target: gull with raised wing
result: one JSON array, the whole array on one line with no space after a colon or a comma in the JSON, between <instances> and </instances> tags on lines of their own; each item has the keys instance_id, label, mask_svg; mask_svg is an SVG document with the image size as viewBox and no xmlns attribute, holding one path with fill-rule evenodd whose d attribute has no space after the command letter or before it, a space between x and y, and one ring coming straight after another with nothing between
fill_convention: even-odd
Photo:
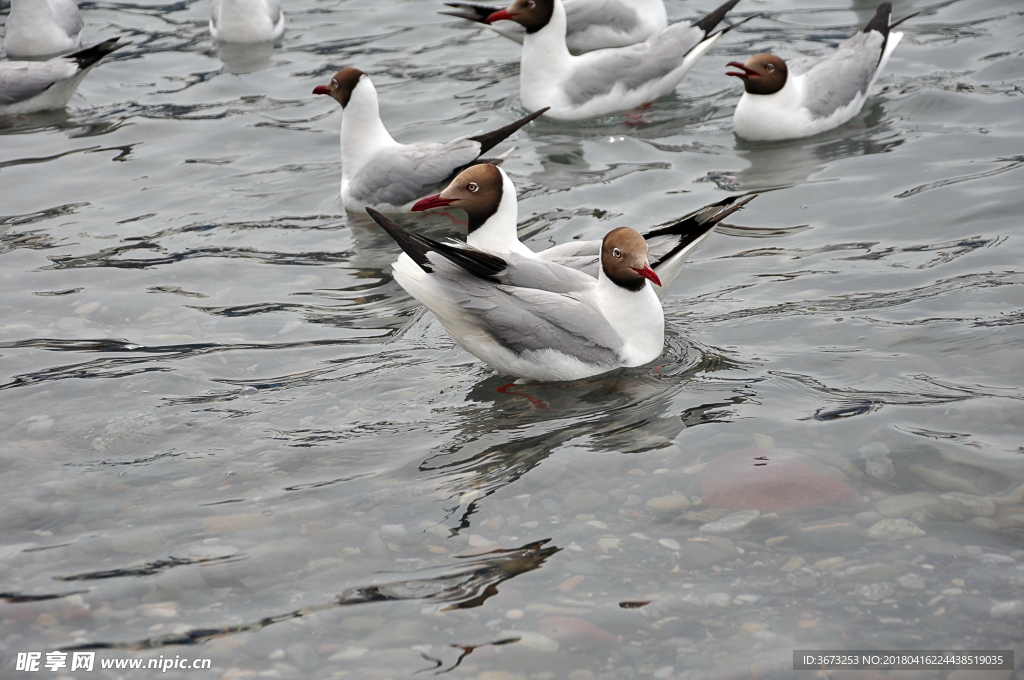
<instances>
[{"instance_id":1,"label":"gull with raised wing","mask_svg":"<svg viewBox=\"0 0 1024 680\"><path fill-rule=\"evenodd\" d=\"M283 34L285 27L285 19L278 0L213 0L209 27L212 37L219 42L242 43L253 43L274 41Z\"/></svg>"},{"instance_id":2,"label":"gull with raised wing","mask_svg":"<svg viewBox=\"0 0 1024 680\"><path fill-rule=\"evenodd\" d=\"M652 101L672 91L705 52L735 25L716 32L711 32L739 0L729 0L696 23L680 22L669 26L644 42L624 47L601 49L578 55L571 55L566 43L567 18L563 0L514 0L510 6L489 16L487 22L506 20L521 24L525 29L520 71L520 92L523 106L530 110L549 105L547 116L558 119L574 120L601 116L630 109Z\"/></svg>"},{"instance_id":3,"label":"gull with raised wing","mask_svg":"<svg viewBox=\"0 0 1024 680\"><path fill-rule=\"evenodd\" d=\"M731 62L727 65L739 70L726 73L743 80L745 91L737 105L733 120L736 134L743 138L758 141L779 140L811 136L841 126L859 113L866 101L870 89L903 36L903 32L890 32L892 28L910 17L891 24L892 4L884 1L864 30L841 42L835 52L827 55L784 60L773 54L757 54L743 63Z\"/></svg>"},{"instance_id":4,"label":"gull with raised wing","mask_svg":"<svg viewBox=\"0 0 1024 680\"><path fill-rule=\"evenodd\" d=\"M81 39L80 33L84 25L76 0L12 0L10 12L5 27L4 47L9 58L34 58L69 52L79 47Z\"/></svg>"},{"instance_id":5,"label":"gull with raised wing","mask_svg":"<svg viewBox=\"0 0 1024 680\"><path fill-rule=\"evenodd\" d=\"M78 85L95 64L106 55L131 43L118 43L118 37L64 56L55 57L45 61L10 61L0 62L0 116L18 115L65 107Z\"/></svg>"},{"instance_id":6,"label":"gull with raised wing","mask_svg":"<svg viewBox=\"0 0 1024 680\"><path fill-rule=\"evenodd\" d=\"M510 253L556 263L579 270L594 277L599 275L602 240L574 240L535 253L519 240L517 230L518 213L516 191L512 181L504 171L495 166L479 165L464 170L440 194L422 199L411 208L413 212L444 207L459 208L468 215L468 245L499 255ZM648 246L651 265L662 283L655 291L661 298L679 275L686 258L709 236L718 223L744 206L755 197L730 196L690 213L670 223L653 229L642 235Z\"/></svg>"},{"instance_id":7,"label":"gull with raised wing","mask_svg":"<svg viewBox=\"0 0 1024 680\"><path fill-rule=\"evenodd\" d=\"M648 263L646 242L638 232L623 226L608 233L602 241L601 264L597 279L574 269L514 253L500 255L459 243L442 243L410 233L379 212L367 208L369 215L394 238L404 252L393 265L395 279L403 288L435 314L456 344L502 373L521 378L544 381L580 379L619 368L639 366L652 361L663 353L664 319L661 303L652 286L661 282Z\"/></svg>"},{"instance_id":8,"label":"gull with raised wing","mask_svg":"<svg viewBox=\"0 0 1024 680\"><path fill-rule=\"evenodd\" d=\"M483 159L481 155L542 114L544 108L496 130L443 143L427 143L401 144L393 139L380 118L377 93L369 77L357 68L346 68L335 74L329 85L316 86L314 94L332 96L343 108L341 128L341 162L342 166L341 195L344 206L352 212L372 207L385 212L407 212L412 203L427 194L465 168L476 163L500 162L500 159Z\"/></svg>"},{"instance_id":9,"label":"gull with raised wing","mask_svg":"<svg viewBox=\"0 0 1024 680\"><path fill-rule=\"evenodd\" d=\"M668 25L667 12L663 0L564 0L567 22L566 43L570 52L577 54L603 48L627 46L643 41L663 30ZM498 20L493 23L487 24L488 17L504 8L464 2L448 2L448 6L458 10L441 13L466 19L488 26L501 35L522 44L526 33L524 26L509 20Z\"/></svg>"}]
</instances>

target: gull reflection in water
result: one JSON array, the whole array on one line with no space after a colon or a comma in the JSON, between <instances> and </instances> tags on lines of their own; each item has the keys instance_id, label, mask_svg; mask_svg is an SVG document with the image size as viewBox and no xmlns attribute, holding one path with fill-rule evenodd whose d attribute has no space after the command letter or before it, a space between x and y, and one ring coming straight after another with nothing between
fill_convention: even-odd
<instances>
[{"instance_id":1,"label":"gull reflection in water","mask_svg":"<svg viewBox=\"0 0 1024 680\"><path fill-rule=\"evenodd\" d=\"M271 64L271 57L275 50L275 43L217 43L217 53L227 71L234 74L243 74L255 72L268 68Z\"/></svg>"},{"instance_id":2,"label":"gull reflection in water","mask_svg":"<svg viewBox=\"0 0 1024 680\"><path fill-rule=\"evenodd\" d=\"M812 137L771 142L752 142L737 137L736 156L749 162L749 167L739 171L710 171L698 181L712 182L725 191L763 191L794 186L813 181L812 177L825 169L834 161L844 158L891 152L906 140L885 123L884 101L876 100L868 104L860 114L844 126Z\"/></svg>"}]
</instances>

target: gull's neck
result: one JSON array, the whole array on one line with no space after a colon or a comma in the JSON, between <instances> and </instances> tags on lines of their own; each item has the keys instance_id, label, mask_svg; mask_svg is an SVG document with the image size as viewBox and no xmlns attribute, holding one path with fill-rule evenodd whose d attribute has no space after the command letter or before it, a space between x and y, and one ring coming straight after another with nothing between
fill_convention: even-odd
<instances>
[{"instance_id":1,"label":"gull's neck","mask_svg":"<svg viewBox=\"0 0 1024 680\"><path fill-rule=\"evenodd\" d=\"M341 155L343 179L353 176L360 170L378 153L385 148L398 145L386 129L380 117L377 93L369 78L364 75L352 91L348 104L343 109L341 129Z\"/></svg>"},{"instance_id":2,"label":"gull's neck","mask_svg":"<svg viewBox=\"0 0 1024 680\"><path fill-rule=\"evenodd\" d=\"M529 111L553 105L551 89L557 89L571 74L575 56L571 55L566 44L566 13L562 0L554 0L554 10L548 24L534 33L527 33L524 38L520 74L521 94L524 105Z\"/></svg>"},{"instance_id":3,"label":"gull's neck","mask_svg":"<svg viewBox=\"0 0 1024 680\"><path fill-rule=\"evenodd\" d=\"M516 190L509 177L499 168L503 180L502 189L502 196L497 209L484 223L469 233L467 239L468 244L476 248L497 253L513 252L526 255L534 255L533 251L519 241L517 229L518 213Z\"/></svg>"},{"instance_id":4,"label":"gull's neck","mask_svg":"<svg viewBox=\"0 0 1024 680\"><path fill-rule=\"evenodd\" d=\"M597 288L597 298L600 311L624 341L622 358L627 366L642 365L660 356L664 345L664 315L661 303L650 281L645 281L644 287L637 291L631 291L620 286L608 278L602 265L599 269Z\"/></svg>"}]
</instances>

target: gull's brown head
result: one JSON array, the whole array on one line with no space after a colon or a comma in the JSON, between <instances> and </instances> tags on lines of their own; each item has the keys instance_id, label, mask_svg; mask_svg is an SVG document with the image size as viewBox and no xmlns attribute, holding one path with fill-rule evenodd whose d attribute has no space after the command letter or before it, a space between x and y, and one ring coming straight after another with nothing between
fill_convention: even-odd
<instances>
[{"instance_id":1,"label":"gull's brown head","mask_svg":"<svg viewBox=\"0 0 1024 680\"><path fill-rule=\"evenodd\" d=\"M778 56L771 54L758 54L748 59L746 63L730 62L726 65L735 68L739 71L728 71L727 75L741 78L744 82L745 91L752 94L765 95L773 94L781 90L787 81L788 71L786 62Z\"/></svg>"},{"instance_id":2,"label":"gull's brown head","mask_svg":"<svg viewBox=\"0 0 1024 680\"><path fill-rule=\"evenodd\" d=\"M350 67L338 71L332 78L331 82L327 85L321 85L314 88L313 94L322 95L329 95L339 102L343 108L347 106L353 91L365 73L358 69Z\"/></svg>"},{"instance_id":3,"label":"gull's brown head","mask_svg":"<svg viewBox=\"0 0 1024 680\"><path fill-rule=\"evenodd\" d=\"M605 275L616 284L631 291L639 291L645 286L647 279L661 287L661 281L648 262L648 246L642 235L637 231L627 227L621 227L611 231L605 236L602 246L601 263Z\"/></svg>"},{"instance_id":4,"label":"gull's brown head","mask_svg":"<svg viewBox=\"0 0 1024 680\"><path fill-rule=\"evenodd\" d=\"M502 174L498 167L489 163L482 163L470 167L462 172L439 194L421 199L410 209L415 212L441 207L451 206L465 211L469 219L469 232L472 233L496 213L502 200L504 184Z\"/></svg>"},{"instance_id":5,"label":"gull's brown head","mask_svg":"<svg viewBox=\"0 0 1024 680\"><path fill-rule=\"evenodd\" d=\"M493 13L486 18L485 22L489 24L501 20L508 20L518 23L524 27L528 33L533 33L543 28L549 23L554 11L554 0L514 0L508 8Z\"/></svg>"}]
</instances>

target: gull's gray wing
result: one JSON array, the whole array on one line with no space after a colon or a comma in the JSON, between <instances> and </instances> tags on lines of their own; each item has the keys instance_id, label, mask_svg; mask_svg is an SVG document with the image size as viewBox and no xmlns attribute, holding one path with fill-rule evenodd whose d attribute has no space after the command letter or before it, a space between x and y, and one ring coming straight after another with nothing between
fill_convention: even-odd
<instances>
[{"instance_id":1,"label":"gull's gray wing","mask_svg":"<svg viewBox=\"0 0 1024 680\"><path fill-rule=\"evenodd\" d=\"M400 206L428 194L432 188L449 179L455 171L472 162L479 156L481 146L479 142L467 138L443 144L433 143L422 143L397 146L382 152L352 179L349 190L354 198L368 204L388 204Z\"/></svg>"},{"instance_id":2,"label":"gull's gray wing","mask_svg":"<svg viewBox=\"0 0 1024 680\"><path fill-rule=\"evenodd\" d=\"M18 61L0 62L0 105L8 105L27 100L41 93L54 84L73 76L80 70L75 62L59 57L40 62Z\"/></svg>"},{"instance_id":3,"label":"gull's gray wing","mask_svg":"<svg viewBox=\"0 0 1024 680\"><path fill-rule=\"evenodd\" d=\"M55 19L55 23L69 36L76 36L82 29L84 25L76 0L48 0Z\"/></svg>"},{"instance_id":4,"label":"gull's gray wing","mask_svg":"<svg viewBox=\"0 0 1024 680\"><path fill-rule=\"evenodd\" d=\"M474 325L505 347L517 353L552 349L589 363L615 366L624 342L597 309L591 291L597 282L591 278L589 289L575 293L562 293L536 288L498 284L470 273L436 253L426 255L433 272L445 288L445 296L461 309L462 313L472 318Z\"/></svg>"},{"instance_id":5,"label":"gull's gray wing","mask_svg":"<svg viewBox=\"0 0 1024 680\"><path fill-rule=\"evenodd\" d=\"M499 284L521 288L538 289L555 293L572 294L590 289L596 281L596 269L593 276L558 261L520 255L512 253L503 257L508 264L506 269L494 277ZM459 248L468 247L464 243L456 242ZM597 244L600 249L599 240Z\"/></svg>"},{"instance_id":6,"label":"gull's gray wing","mask_svg":"<svg viewBox=\"0 0 1024 680\"><path fill-rule=\"evenodd\" d=\"M562 85L573 104L581 104L597 96L610 93L617 83L622 83L627 89L634 90L663 77L681 65L686 55L706 38L706 30L685 21L671 25L645 42L619 48L595 51L581 55L579 64L571 79Z\"/></svg>"},{"instance_id":7,"label":"gull's gray wing","mask_svg":"<svg viewBox=\"0 0 1024 680\"><path fill-rule=\"evenodd\" d=\"M623 346L623 340L586 296L578 297L536 289L505 286L474 286L475 290L466 289L470 296L462 305L463 309L479 319L481 329L503 345L518 353L551 349L593 364L616 365Z\"/></svg>"},{"instance_id":8,"label":"gull's gray wing","mask_svg":"<svg viewBox=\"0 0 1024 680\"><path fill-rule=\"evenodd\" d=\"M593 27L598 26L626 33L635 30L640 22L640 17L635 9L622 0L585 0L587 1L565 2L567 20L568 34L581 33Z\"/></svg>"},{"instance_id":9,"label":"gull's gray wing","mask_svg":"<svg viewBox=\"0 0 1024 680\"><path fill-rule=\"evenodd\" d=\"M804 56L785 60L789 76L797 76L805 73L821 62L831 57L833 55L821 55L817 56Z\"/></svg>"},{"instance_id":10,"label":"gull's gray wing","mask_svg":"<svg viewBox=\"0 0 1024 680\"><path fill-rule=\"evenodd\" d=\"M885 37L876 31L858 33L840 44L836 53L814 61L802 59L792 66L787 62L791 72L798 70L795 75L802 73L806 79L806 108L817 118L827 118L837 110L849 104L860 94L865 94L874 78L885 43Z\"/></svg>"},{"instance_id":11,"label":"gull's gray wing","mask_svg":"<svg viewBox=\"0 0 1024 680\"><path fill-rule=\"evenodd\" d=\"M544 260L577 270L590 276L596 278L599 272L600 251L602 240L588 240L586 241L572 241L558 245L537 253L538 257Z\"/></svg>"}]
</instances>

